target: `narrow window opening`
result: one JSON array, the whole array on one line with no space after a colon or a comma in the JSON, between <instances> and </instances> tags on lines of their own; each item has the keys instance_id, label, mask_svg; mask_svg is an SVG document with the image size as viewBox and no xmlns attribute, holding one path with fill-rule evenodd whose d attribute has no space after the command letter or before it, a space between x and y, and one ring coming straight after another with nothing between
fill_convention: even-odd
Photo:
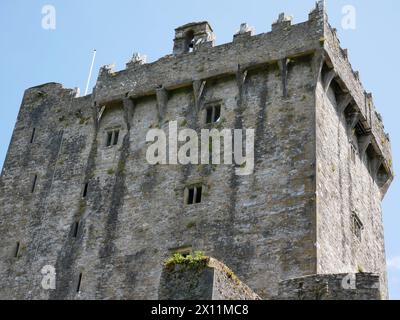
<instances>
[{"instance_id":1,"label":"narrow window opening","mask_svg":"<svg viewBox=\"0 0 400 320\"><path fill-rule=\"evenodd\" d=\"M107 136L106 145L107 147L111 146L113 134L113 132L109 131L111 132L107 132Z\"/></svg>"},{"instance_id":2,"label":"narrow window opening","mask_svg":"<svg viewBox=\"0 0 400 320\"><path fill-rule=\"evenodd\" d=\"M34 141L35 137L36 128L33 128L31 137L30 141L31 145Z\"/></svg>"},{"instance_id":3,"label":"narrow window opening","mask_svg":"<svg viewBox=\"0 0 400 320\"><path fill-rule=\"evenodd\" d=\"M86 198L88 191L88 189L89 183L85 183L82 196L84 198Z\"/></svg>"},{"instance_id":4,"label":"narrow window opening","mask_svg":"<svg viewBox=\"0 0 400 320\"><path fill-rule=\"evenodd\" d=\"M209 108L207 108L206 111L206 123L208 124L212 123L212 121L213 117L212 119L213 108L211 107Z\"/></svg>"},{"instance_id":5,"label":"narrow window opening","mask_svg":"<svg viewBox=\"0 0 400 320\"><path fill-rule=\"evenodd\" d=\"M214 122L218 122L220 120L221 114L221 106L219 105L217 106L216 106L212 109L214 109L214 113L213 120Z\"/></svg>"},{"instance_id":6,"label":"narrow window opening","mask_svg":"<svg viewBox=\"0 0 400 320\"><path fill-rule=\"evenodd\" d=\"M352 228L353 233L360 242L362 239L362 232L364 228L362 221L356 213L353 213L352 218Z\"/></svg>"},{"instance_id":7,"label":"narrow window opening","mask_svg":"<svg viewBox=\"0 0 400 320\"><path fill-rule=\"evenodd\" d=\"M114 131L114 134L113 145L117 145L118 144L119 136L119 130L115 130L117 131Z\"/></svg>"},{"instance_id":8,"label":"narrow window opening","mask_svg":"<svg viewBox=\"0 0 400 320\"><path fill-rule=\"evenodd\" d=\"M196 203L201 203L202 195L202 187L197 187L196 198Z\"/></svg>"},{"instance_id":9,"label":"narrow window opening","mask_svg":"<svg viewBox=\"0 0 400 320\"><path fill-rule=\"evenodd\" d=\"M187 204L193 204L194 196L195 189L193 188L189 188L189 192Z\"/></svg>"},{"instance_id":10,"label":"narrow window opening","mask_svg":"<svg viewBox=\"0 0 400 320\"><path fill-rule=\"evenodd\" d=\"M16 257L17 259L19 254L20 248L20 242L17 242L14 254L15 259Z\"/></svg>"},{"instance_id":11,"label":"narrow window opening","mask_svg":"<svg viewBox=\"0 0 400 320\"><path fill-rule=\"evenodd\" d=\"M109 147L117 145L119 140L120 130L112 130L107 132L106 143L106 147Z\"/></svg>"},{"instance_id":12,"label":"narrow window opening","mask_svg":"<svg viewBox=\"0 0 400 320\"><path fill-rule=\"evenodd\" d=\"M220 105L216 105L214 106L210 106L206 108L206 124L209 124L216 123L220 120L221 116L221 107Z\"/></svg>"},{"instance_id":13,"label":"narrow window opening","mask_svg":"<svg viewBox=\"0 0 400 320\"><path fill-rule=\"evenodd\" d=\"M83 277L82 273L80 273L78 278L77 287L77 293L80 293L81 289L82 275Z\"/></svg>"},{"instance_id":14,"label":"narrow window opening","mask_svg":"<svg viewBox=\"0 0 400 320\"><path fill-rule=\"evenodd\" d=\"M73 228L73 237L76 238L77 238L79 229L80 222L78 221L74 223Z\"/></svg>"},{"instance_id":15,"label":"narrow window opening","mask_svg":"<svg viewBox=\"0 0 400 320\"><path fill-rule=\"evenodd\" d=\"M191 30L186 33L185 46L185 52L193 52L194 50L194 32Z\"/></svg>"},{"instance_id":16,"label":"narrow window opening","mask_svg":"<svg viewBox=\"0 0 400 320\"><path fill-rule=\"evenodd\" d=\"M37 180L37 175L35 175L33 179L31 191L31 193L34 193L35 191Z\"/></svg>"}]
</instances>

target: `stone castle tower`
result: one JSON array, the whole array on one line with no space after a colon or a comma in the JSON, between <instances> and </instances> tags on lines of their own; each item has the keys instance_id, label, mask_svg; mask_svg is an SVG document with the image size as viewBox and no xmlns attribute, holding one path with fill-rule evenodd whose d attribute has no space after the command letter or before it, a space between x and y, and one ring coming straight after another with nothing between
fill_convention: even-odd
<instances>
[{"instance_id":1,"label":"stone castle tower","mask_svg":"<svg viewBox=\"0 0 400 320\"><path fill-rule=\"evenodd\" d=\"M270 32L256 35L244 24L231 43L215 46L213 30L207 22L191 23L177 29L172 53L148 65L140 55L135 55L124 70L116 72L109 65L101 69L93 94L78 98L77 91L51 83L28 89L25 93L0 180L0 298L25 299L159 299L162 262L174 252L202 251L229 266L244 283L263 299L343 297L347 294L367 298L388 298L381 202L393 178L390 141L373 103L372 95L364 90L357 72L353 71L346 50L341 48L335 31L328 23L323 2L318 2L306 22L295 24L282 13ZM255 173L248 176L235 176L235 165L150 165L146 160L146 134L150 128L168 128L168 121L177 120L181 128L255 128ZM46 291L42 286L43 266L54 266L56 273L56 289ZM339 288L336 281L347 274L356 274L357 290ZM184 195L195 190L202 193L200 198L191 205ZM210 109L219 114L219 121L215 123L206 116Z\"/></svg>"}]
</instances>

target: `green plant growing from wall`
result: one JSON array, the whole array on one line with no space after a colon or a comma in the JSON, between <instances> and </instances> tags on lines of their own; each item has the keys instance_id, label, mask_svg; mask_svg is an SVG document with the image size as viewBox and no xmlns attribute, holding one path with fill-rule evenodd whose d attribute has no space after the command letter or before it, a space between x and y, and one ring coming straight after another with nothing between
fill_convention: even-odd
<instances>
[{"instance_id":1,"label":"green plant growing from wall","mask_svg":"<svg viewBox=\"0 0 400 320\"><path fill-rule=\"evenodd\" d=\"M203 252L198 251L193 254L185 256L180 253L176 253L172 256L166 260L164 264L166 268L171 269L177 265L181 265L186 266L192 268L202 268L206 267L210 259L209 257L205 256Z\"/></svg>"}]
</instances>

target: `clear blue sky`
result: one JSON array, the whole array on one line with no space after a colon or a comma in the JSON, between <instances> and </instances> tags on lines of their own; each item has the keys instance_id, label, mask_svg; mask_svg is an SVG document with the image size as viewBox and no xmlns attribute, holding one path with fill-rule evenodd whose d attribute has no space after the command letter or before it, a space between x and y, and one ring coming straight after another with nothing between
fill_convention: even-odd
<instances>
[{"instance_id":1,"label":"clear blue sky","mask_svg":"<svg viewBox=\"0 0 400 320\"><path fill-rule=\"evenodd\" d=\"M207 20L211 23L217 36L217 44L229 42L241 23L246 22L255 27L257 33L269 31L271 24L281 11L293 15L295 23L306 20L309 12L314 6L314 0L204 0L200 1L176 0L114 0L110 1L94 0L0 0L0 169L2 166L25 88L48 82L59 82L70 88L79 87L84 92L90 64L92 51L95 47L98 53L93 75L95 80L100 66L115 62L118 69L122 69L134 51L146 54L150 62L172 52L173 29L188 22ZM399 60L397 56L400 50L398 17L400 13L400 0L367 1L357 0L327 0L330 23L336 27L343 47L349 49L350 59L355 70L359 70L365 88L373 93L378 110L383 116L386 129L391 136L395 170L400 170L400 110L397 105L399 89ZM400 180L395 180L383 204L391 299L400 299L400 221L399 204ZM52 4L56 10L56 30L52 31L42 29L42 6ZM342 9L344 5L353 5L356 9L356 30L341 29Z\"/></svg>"}]
</instances>

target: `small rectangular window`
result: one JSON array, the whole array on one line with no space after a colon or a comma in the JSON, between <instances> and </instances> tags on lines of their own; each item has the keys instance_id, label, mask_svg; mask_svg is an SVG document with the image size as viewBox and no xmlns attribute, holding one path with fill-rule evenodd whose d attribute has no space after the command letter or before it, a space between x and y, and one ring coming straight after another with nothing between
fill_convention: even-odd
<instances>
[{"instance_id":1,"label":"small rectangular window","mask_svg":"<svg viewBox=\"0 0 400 320\"><path fill-rule=\"evenodd\" d=\"M362 232L364 228L363 223L362 223L360 218L359 217L356 213L353 213L352 216L352 228L353 233L360 242L362 239Z\"/></svg>"},{"instance_id":2,"label":"small rectangular window","mask_svg":"<svg viewBox=\"0 0 400 320\"><path fill-rule=\"evenodd\" d=\"M196 199L195 203L201 203L202 195L202 187L200 186L201 187L197 187L196 198Z\"/></svg>"},{"instance_id":3,"label":"small rectangular window","mask_svg":"<svg viewBox=\"0 0 400 320\"><path fill-rule=\"evenodd\" d=\"M33 179L31 191L31 193L34 193L35 191L37 180L37 175L35 175Z\"/></svg>"},{"instance_id":4,"label":"small rectangular window","mask_svg":"<svg viewBox=\"0 0 400 320\"><path fill-rule=\"evenodd\" d=\"M184 202L188 205L191 205L201 203L202 199L203 186L193 186L191 187L186 188L186 197L185 195L186 201Z\"/></svg>"},{"instance_id":5,"label":"small rectangular window","mask_svg":"<svg viewBox=\"0 0 400 320\"><path fill-rule=\"evenodd\" d=\"M14 254L15 259L16 257L17 259L19 254L20 248L20 242L17 242Z\"/></svg>"},{"instance_id":6,"label":"small rectangular window","mask_svg":"<svg viewBox=\"0 0 400 320\"><path fill-rule=\"evenodd\" d=\"M81 286L83 274L81 272L78 277L77 286L77 290L76 288L77 293L80 293L81 291Z\"/></svg>"},{"instance_id":7,"label":"small rectangular window","mask_svg":"<svg viewBox=\"0 0 400 320\"><path fill-rule=\"evenodd\" d=\"M85 183L83 190L82 197L85 198L86 198L88 191L89 183Z\"/></svg>"},{"instance_id":8,"label":"small rectangular window","mask_svg":"<svg viewBox=\"0 0 400 320\"><path fill-rule=\"evenodd\" d=\"M221 107L222 106L218 105L214 107L213 123L214 122L218 122L220 120L221 114Z\"/></svg>"},{"instance_id":9,"label":"small rectangular window","mask_svg":"<svg viewBox=\"0 0 400 320\"><path fill-rule=\"evenodd\" d=\"M73 237L76 238L77 238L79 229L80 222L78 221L74 223L73 228Z\"/></svg>"},{"instance_id":10,"label":"small rectangular window","mask_svg":"<svg viewBox=\"0 0 400 320\"><path fill-rule=\"evenodd\" d=\"M119 130L115 130L117 131L114 131L114 134L113 145L117 145L118 144L119 136Z\"/></svg>"},{"instance_id":11,"label":"small rectangular window","mask_svg":"<svg viewBox=\"0 0 400 320\"><path fill-rule=\"evenodd\" d=\"M210 107L206 109L206 123L208 124L212 123L212 114L213 110L212 107Z\"/></svg>"},{"instance_id":12,"label":"small rectangular window","mask_svg":"<svg viewBox=\"0 0 400 320\"><path fill-rule=\"evenodd\" d=\"M210 124L215 123L219 121L221 117L221 105L214 105L212 106L208 106L206 109L206 124Z\"/></svg>"},{"instance_id":13,"label":"small rectangular window","mask_svg":"<svg viewBox=\"0 0 400 320\"><path fill-rule=\"evenodd\" d=\"M33 128L30 141L31 144L34 142L36 129L34 128Z\"/></svg>"},{"instance_id":14,"label":"small rectangular window","mask_svg":"<svg viewBox=\"0 0 400 320\"><path fill-rule=\"evenodd\" d=\"M106 146L108 147L117 145L119 140L120 130L112 130L107 132L106 142Z\"/></svg>"},{"instance_id":15,"label":"small rectangular window","mask_svg":"<svg viewBox=\"0 0 400 320\"><path fill-rule=\"evenodd\" d=\"M107 136L106 145L107 147L111 146L113 134L112 130L111 132L107 132Z\"/></svg>"},{"instance_id":16,"label":"small rectangular window","mask_svg":"<svg viewBox=\"0 0 400 320\"><path fill-rule=\"evenodd\" d=\"M187 204L193 204L194 202L194 198L195 188L189 188L188 192L189 190L189 192Z\"/></svg>"}]
</instances>

